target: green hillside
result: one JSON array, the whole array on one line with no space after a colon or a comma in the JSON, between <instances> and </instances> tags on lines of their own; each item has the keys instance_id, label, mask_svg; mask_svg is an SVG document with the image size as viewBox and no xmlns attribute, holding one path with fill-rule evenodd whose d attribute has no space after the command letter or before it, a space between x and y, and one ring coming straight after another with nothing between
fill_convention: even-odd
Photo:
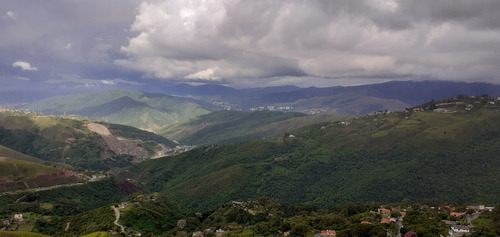
<instances>
[{"instance_id":1,"label":"green hillside","mask_svg":"<svg viewBox=\"0 0 500 237\"><path fill-rule=\"evenodd\" d=\"M43 160L30 156L26 155L8 148L4 146L0 145L0 157L8 157L9 159L22 160L27 161L40 163L44 161Z\"/></svg>"},{"instance_id":2,"label":"green hillside","mask_svg":"<svg viewBox=\"0 0 500 237\"><path fill-rule=\"evenodd\" d=\"M135 128L121 125L104 124L97 124L89 121L65 117L45 116L13 110L2 110L0 114L0 156L36 162L44 161L52 165L58 163L70 165L76 168L92 170L108 170L114 167L123 167L154 157L158 154L164 154L171 148L175 148L176 144L161 136Z\"/></svg>"},{"instance_id":3,"label":"green hillside","mask_svg":"<svg viewBox=\"0 0 500 237\"><path fill-rule=\"evenodd\" d=\"M207 109L211 108L211 105L191 99L158 94L145 93L137 91L117 90L111 91L85 94L81 94L53 97L41 100L23 107L22 109L38 112L45 114L61 115L66 114L72 114L94 118L104 121L132 126L150 131L155 131L167 125L188 120L197 116L208 113Z\"/></svg>"},{"instance_id":4,"label":"green hillside","mask_svg":"<svg viewBox=\"0 0 500 237\"><path fill-rule=\"evenodd\" d=\"M183 123L174 125L158 131L159 134L184 144L198 145L225 144L240 142L276 135L293 130L315 123L330 121L336 121L348 116L336 115L309 116L299 113L290 113L266 111L251 112L235 111L219 111L204 115Z\"/></svg>"},{"instance_id":5,"label":"green hillside","mask_svg":"<svg viewBox=\"0 0 500 237\"><path fill-rule=\"evenodd\" d=\"M19 160L15 160L4 158L0 158L0 182L5 180L24 181L37 177L41 175L52 174L60 171L61 170L53 167L31 162Z\"/></svg>"},{"instance_id":6,"label":"green hillside","mask_svg":"<svg viewBox=\"0 0 500 237\"><path fill-rule=\"evenodd\" d=\"M174 203L161 194L154 193L152 194L147 194L135 195L129 198L127 205L124 209L120 209L121 216L120 219L120 224L132 229L141 233L151 233L159 235L175 227L179 219L183 217L183 212L178 204Z\"/></svg>"},{"instance_id":7,"label":"green hillside","mask_svg":"<svg viewBox=\"0 0 500 237\"><path fill-rule=\"evenodd\" d=\"M405 112L383 113L361 117L344 122L323 123L273 139L259 140L232 145L204 147L173 157L144 162L130 169L128 176L140 181L150 190L162 192L173 200L192 208L214 207L224 202L241 198L269 197L292 203L310 202L325 205L332 204L363 203L372 201L387 202L398 202L404 199L416 202L425 200L436 199L446 202L467 203L500 203L500 182L497 178L500 174L500 122L499 101L488 98L458 98L445 101L433 102Z\"/></svg>"},{"instance_id":8,"label":"green hillside","mask_svg":"<svg viewBox=\"0 0 500 237\"><path fill-rule=\"evenodd\" d=\"M337 113L355 115L363 115L375 111L379 111L387 109L392 111L400 110L410 106L396 99L385 99L366 95L366 92L345 92L343 93L338 93L334 95L321 96L305 99L301 99L289 104L295 108L295 111L308 112L322 110L329 113Z\"/></svg>"},{"instance_id":9,"label":"green hillside","mask_svg":"<svg viewBox=\"0 0 500 237\"><path fill-rule=\"evenodd\" d=\"M48 237L50 236L46 235L35 233L23 231L0 231L0 237Z\"/></svg>"}]
</instances>

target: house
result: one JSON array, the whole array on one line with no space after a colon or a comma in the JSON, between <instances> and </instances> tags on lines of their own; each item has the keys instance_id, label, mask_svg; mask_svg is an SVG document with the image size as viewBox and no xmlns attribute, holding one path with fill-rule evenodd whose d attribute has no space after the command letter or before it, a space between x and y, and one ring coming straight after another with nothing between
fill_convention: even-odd
<instances>
[{"instance_id":1,"label":"house","mask_svg":"<svg viewBox=\"0 0 500 237\"><path fill-rule=\"evenodd\" d=\"M325 231L321 231L321 235L328 236L336 236L336 231L334 230L323 230Z\"/></svg>"},{"instance_id":2,"label":"house","mask_svg":"<svg viewBox=\"0 0 500 237\"><path fill-rule=\"evenodd\" d=\"M407 212L406 211L402 211L401 214L402 217L404 218L405 217Z\"/></svg>"},{"instance_id":3,"label":"house","mask_svg":"<svg viewBox=\"0 0 500 237\"><path fill-rule=\"evenodd\" d=\"M379 208L378 210L379 214L390 216L391 214L391 210L384 208Z\"/></svg>"},{"instance_id":4,"label":"house","mask_svg":"<svg viewBox=\"0 0 500 237\"><path fill-rule=\"evenodd\" d=\"M450 214L451 216L460 217L465 214L463 213L455 212L451 212Z\"/></svg>"},{"instance_id":5,"label":"house","mask_svg":"<svg viewBox=\"0 0 500 237\"><path fill-rule=\"evenodd\" d=\"M192 237L203 237L204 235L205 234L201 231L195 231L197 232L193 232Z\"/></svg>"},{"instance_id":6,"label":"house","mask_svg":"<svg viewBox=\"0 0 500 237\"><path fill-rule=\"evenodd\" d=\"M495 207L485 207L485 209L491 212L494 208Z\"/></svg>"},{"instance_id":7,"label":"house","mask_svg":"<svg viewBox=\"0 0 500 237\"><path fill-rule=\"evenodd\" d=\"M384 224L388 224L392 221L388 218L382 218L381 222L380 223Z\"/></svg>"},{"instance_id":8,"label":"house","mask_svg":"<svg viewBox=\"0 0 500 237\"><path fill-rule=\"evenodd\" d=\"M469 227L461 225L453 225L449 231L449 234L453 236L454 235L462 235L466 233L470 233L470 231Z\"/></svg>"},{"instance_id":9,"label":"house","mask_svg":"<svg viewBox=\"0 0 500 237\"><path fill-rule=\"evenodd\" d=\"M373 223L366 221L362 221L361 224L366 224L370 225Z\"/></svg>"},{"instance_id":10,"label":"house","mask_svg":"<svg viewBox=\"0 0 500 237\"><path fill-rule=\"evenodd\" d=\"M313 237L329 237L336 236L336 231L334 230L322 230L321 233L313 235L315 236Z\"/></svg>"},{"instance_id":11,"label":"house","mask_svg":"<svg viewBox=\"0 0 500 237\"><path fill-rule=\"evenodd\" d=\"M23 219L23 215L21 214L14 214L14 219L19 220L19 219Z\"/></svg>"}]
</instances>

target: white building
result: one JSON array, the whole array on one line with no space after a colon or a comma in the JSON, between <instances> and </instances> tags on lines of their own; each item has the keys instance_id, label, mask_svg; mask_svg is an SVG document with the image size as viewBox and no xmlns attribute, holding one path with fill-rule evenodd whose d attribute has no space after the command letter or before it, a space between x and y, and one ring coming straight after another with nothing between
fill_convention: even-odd
<instances>
[{"instance_id":1,"label":"white building","mask_svg":"<svg viewBox=\"0 0 500 237\"><path fill-rule=\"evenodd\" d=\"M463 235L467 233L470 233L470 231L469 227L461 225L453 225L449 231L449 234L452 236L459 236Z\"/></svg>"}]
</instances>

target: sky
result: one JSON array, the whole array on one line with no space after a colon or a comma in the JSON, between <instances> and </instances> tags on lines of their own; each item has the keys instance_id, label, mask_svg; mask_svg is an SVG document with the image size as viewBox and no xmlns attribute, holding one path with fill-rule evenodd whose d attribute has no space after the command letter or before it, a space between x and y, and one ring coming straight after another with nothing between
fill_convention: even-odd
<instances>
[{"instance_id":1,"label":"sky","mask_svg":"<svg viewBox=\"0 0 500 237\"><path fill-rule=\"evenodd\" d=\"M30 90L34 91L55 90L80 91L95 89L136 88L172 83L185 83L194 84L213 83L237 88L292 85L303 87L370 84L394 80L434 80L500 83L500 0L358 0L152 0L148 1L124 0L0 0L0 91Z\"/></svg>"}]
</instances>

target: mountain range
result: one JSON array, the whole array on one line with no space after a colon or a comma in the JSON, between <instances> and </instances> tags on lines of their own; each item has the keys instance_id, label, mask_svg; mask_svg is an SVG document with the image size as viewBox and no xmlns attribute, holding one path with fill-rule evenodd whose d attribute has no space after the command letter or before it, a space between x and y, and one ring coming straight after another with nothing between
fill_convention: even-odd
<instances>
[{"instance_id":1,"label":"mountain range","mask_svg":"<svg viewBox=\"0 0 500 237\"><path fill-rule=\"evenodd\" d=\"M193 86L185 84L151 88L145 88L153 92L145 92L125 90L119 90L81 94L58 96L35 101L15 108L51 115L73 114L112 123L127 125L181 140L177 135L169 135L173 127L188 123L193 119L207 119L199 116L222 110L239 111L261 111L265 110L283 112L298 112L308 114L331 114L362 115L379 111L397 111L434 100L438 100L459 95L470 95L479 96L484 94L495 97L500 96L500 85L496 85L484 83L469 83L430 81L413 82L409 81L394 81L386 83L346 87L312 88L302 88L290 86L240 89L231 88L218 85L207 85Z\"/></svg>"}]
</instances>

